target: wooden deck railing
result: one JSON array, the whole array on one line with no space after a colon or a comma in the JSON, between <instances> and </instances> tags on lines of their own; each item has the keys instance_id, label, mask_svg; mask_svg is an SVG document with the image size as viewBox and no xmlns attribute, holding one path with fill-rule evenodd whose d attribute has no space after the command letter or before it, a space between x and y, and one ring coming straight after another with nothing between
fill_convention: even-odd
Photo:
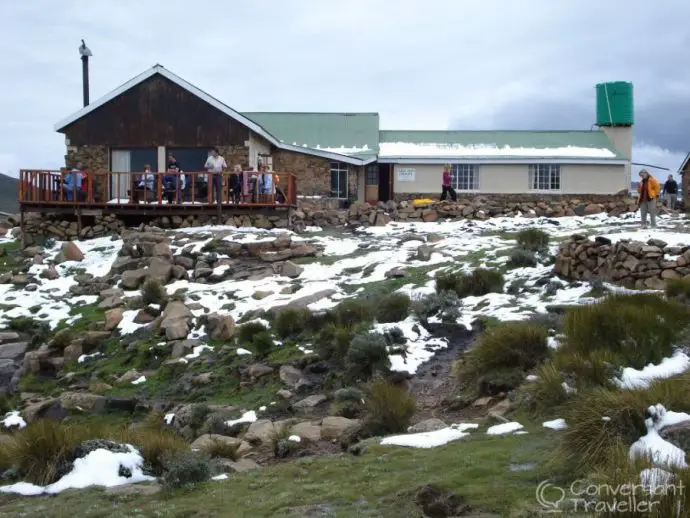
<instances>
[{"instance_id":1,"label":"wooden deck railing","mask_svg":"<svg viewBox=\"0 0 690 518\"><path fill-rule=\"evenodd\" d=\"M251 171L245 171L233 179L233 173L227 172L220 175L204 172L179 173L137 172L90 172L82 173L67 171L22 169L20 173L19 202L23 204L54 206L135 206L140 204L179 207L190 205L229 205L267 207L272 206L295 206L297 202L296 181L294 175L285 173L266 173L263 178L261 174Z\"/></svg>"}]
</instances>

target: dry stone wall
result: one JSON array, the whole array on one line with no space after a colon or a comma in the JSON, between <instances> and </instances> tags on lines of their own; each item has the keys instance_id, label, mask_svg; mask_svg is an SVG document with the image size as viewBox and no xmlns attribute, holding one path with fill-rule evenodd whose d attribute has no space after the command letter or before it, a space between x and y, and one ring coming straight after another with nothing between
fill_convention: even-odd
<instances>
[{"instance_id":1,"label":"dry stone wall","mask_svg":"<svg viewBox=\"0 0 690 518\"><path fill-rule=\"evenodd\" d=\"M585 236L575 235L561 244L556 259L554 272L567 279L576 280L600 280L614 283L630 289L664 289L666 280L682 278L690 276L690 246L670 246L661 240L653 239L646 242L624 240L614 243L603 237L598 237L592 240ZM690 233L687 241L690 243Z\"/></svg>"},{"instance_id":2,"label":"dry stone wall","mask_svg":"<svg viewBox=\"0 0 690 518\"><path fill-rule=\"evenodd\" d=\"M132 219L126 222L111 214L84 218L81 229L74 217L26 214L25 229L29 245L36 236L52 237L61 240L87 239L120 233L125 227L146 224L162 228L185 228L207 225L225 225L239 227L254 227L264 229L287 228L299 231L307 226L335 227L340 226L383 226L392 221L423 222L465 219L485 220L494 217L511 217L519 215L526 217L557 217L606 213L614 217L637 209L633 198L621 197L596 203L590 200L574 199L554 201L526 202L514 201L502 204L487 198L460 200L456 203L436 202L424 207L416 207L406 201L398 203L391 201L374 205L356 202L347 209L338 209L339 203L326 199L302 199L289 218L287 211L268 215L252 213L235 215L229 211L220 217L207 215L180 217L176 216L165 216L139 221ZM10 223L19 226L19 217L13 217Z\"/></svg>"}]
</instances>

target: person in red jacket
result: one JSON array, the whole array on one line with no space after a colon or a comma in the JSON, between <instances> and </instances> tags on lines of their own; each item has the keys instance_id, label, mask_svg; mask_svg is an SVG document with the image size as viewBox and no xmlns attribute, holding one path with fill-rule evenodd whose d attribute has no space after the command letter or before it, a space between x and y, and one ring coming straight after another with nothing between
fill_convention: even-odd
<instances>
[{"instance_id":1,"label":"person in red jacket","mask_svg":"<svg viewBox=\"0 0 690 518\"><path fill-rule=\"evenodd\" d=\"M452 187L452 180L451 167L447 165L444 168L442 179L442 186L441 201L445 200L447 195L449 195L453 202L457 200L456 193Z\"/></svg>"}]
</instances>

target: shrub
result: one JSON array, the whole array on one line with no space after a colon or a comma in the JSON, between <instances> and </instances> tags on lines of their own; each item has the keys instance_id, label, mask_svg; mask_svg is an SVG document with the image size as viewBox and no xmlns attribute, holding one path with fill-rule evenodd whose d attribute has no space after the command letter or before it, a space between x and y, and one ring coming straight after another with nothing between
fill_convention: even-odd
<instances>
[{"instance_id":1,"label":"shrub","mask_svg":"<svg viewBox=\"0 0 690 518\"><path fill-rule=\"evenodd\" d=\"M190 409L189 421L188 424L193 431L197 431L201 429L204 424L207 417L211 411L207 404L199 403L197 404L193 404Z\"/></svg>"},{"instance_id":2,"label":"shrub","mask_svg":"<svg viewBox=\"0 0 690 518\"><path fill-rule=\"evenodd\" d=\"M406 319L409 314L409 311L411 302L408 295L400 293L393 293L380 297L376 302L376 314L378 322L385 323L398 322Z\"/></svg>"},{"instance_id":3,"label":"shrub","mask_svg":"<svg viewBox=\"0 0 690 518\"><path fill-rule=\"evenodd\" d=\"M143 285L141 289L141 294L143 305L157 304L163 306L165 303L167 298L167 294L164 286L156 279L148 279Z\"/></svg>"},{"instance_id":4,"label":"shrub","mask_svg":"<svg viewBox=\"0 0 690 518\"><path fill-rule=\"evenodd\" d=\"M291 427L287 425L275 426L269 437L270 442L274 456L278 458L285 458L298 449L300 443L288 440L291 435Z\"/></svg>"},{"instance_id":5,"label":"shrub","mask_svg":"<svg viewBox=\"0 0 690 518\"><path fill-rule=\"evenodd\" d=\"M461 302L455 291L441 291L443 292L431 294L417 299L412 303L412 312L422 324L427 324L430 317L438 317L443 323L456 322L460 317L460 306Z\"/></svg>"},{"instance_id":6,"label":"shrub","mask_svg":"<svg viewBox=\"0 0 690 518\"><path fill-rule=\"evenodd\" d=\"M515 248L511 253L508 260L507 265L510 268L516 268L533 267L537 266L538 262L535 254L533 251L521 248Z\"/></svg>"},{"instance_id":7,"label":"shrub","mask_svg":"<svg viewBox=\"0 0 690 518\"><path fill-rule=\"evenodd\" d=\"M267 356L275 345L273 338L269 332L262 332L255 335L253 339L251 344L253 349L255 353L258 357L263 358Z\"/></svg>"},{"instance_id":8,"label":"shrub","mask_svg":"<svg viewBox=\"0 0 690 518\"><path fill-rule=\"evenodd\" d=\"M18 332L29 332L36 328L40 324L32 318L28 317L18 317L10 320L8 324L8 329Z\"/></svg>"},{"instance_id":9,"label":"shrub","mask_svg":"<svg viewBox=\"0 0 690 518\"><path fill-rule=\"evenodd\" d=\"M353 327L364 322L371 322L375 313L372 301L361 299L349 299L340 303L334 310L334 314L337 325L341 327Z\"/></svg>"},{"instance_id":10,"label":"shrub","mask_svg":"<svg viewBox=\"0 0 690 518\"><path fill-rule=\"evenodd\" d=\"M238 451L241 443L239 442L235 443L216 438L212 438L209 444L202 450L212 458L219 458L228 459L233 461L237 461L239 457Z\"/></svg>"},{"instance_id":11,"label":"shrub","mask_svg":"<svg viewBox=\"0 0 690 518\"><path fill-rule=\"evenodd\" d=\"M368 433L372 435L384 435L405 432L409 426L416 409L416 402L414 396L410 394L403 388L383 380L379 380L371 384L367 391L365 407L365 425Z\"/></svg>"},{"instance_id":12,"label":"shrub","mask_svg":"<svg viewBox=\"0 0 690 518\"><path fill-rule=\"evenodd\" d=\"M436 279L436 289L437 293L441 293L445 291L454 291L461 298L472 296L481 296L492 292L499 293L503 292L504 281L503 274L499 271L480 268L476 268L471 274L455 273L448 273L439 275Z\"/></svg>"},{"instance_id":13,"label":"shrub","mask_svg":"<svg viewBox=\"0 0 690 518\"><path fill-rule=\"evenodd\" d=\"M350 344L355 334L355 330L352 328L340 327L334 324L329 324L323 328L314 341L314 348L319 357L325 360L331 360L339 363L343 363Z\"/></svg>"},{"instance_id":14,"label":"shrub","mask_svg":"<svg viewBox=\"0 0 690 518\"><path fill-rule=\"evenodd\" d=\"M437 275L435 279L436 294L441 294L445 292L451 292L458 293L458 288L461 284L465 276L462 272L445 272Z\"/></svg>"},{"instance_id":15,"label":"shrub","mask_svg":"<svg viewBox=\"0 0 690 518\"><path fill-rule=\"evenodd\" d=\"M463 387L470 388L474 385L479 395L494 395L499 392L515 389L524 379L526 373L548 356L547 332L543 327L527 322L508 322L488 328L481 336L458 367L455 374Z\"/></svg>"},{"instance_id":16,"label":"shrub","mask_svg":"<svg viewBox=\"0 0 690 518\"><path fill-rule=\"evenodd\" d=\"M284 339L297 336L309 328L312 316L312 312L306 308L286 308L279 311L275 319L274 326L276 333L280 338Z\"/></svg>"},{"instance_id":17,"label":"shrub","mask_svg":"<svg viewBox=\"0 0 690 518\"><path fill-rule=\"evenodd\" d=\"M174 455L167 459L165 465L165 473L163 477L163 484L166 489L175 489L203 482L209 479L212 473L209 456L195 452L182 452Z\"/></svg>"},{"instance_id":18,"label":"shrub","mask_svg":"<svg viewBox=\"0 0 690 518\"><path fill-rule=\"evenodd\" d=\"M73 342L75 338L75 333L70 328L66 328L59 331L54 335L50 343L51 347L59 350L63 350Z\"/></svg>"},{"instance_id":19,"label":"shrub","mask_svg":"<svg viewBox=\"0 0 690 518\"><path fill-rule=\"evenodd\" d=\"M349 346L345 359L345 364L348 374L351 379L370 379L376 371L387 371L390 366L386 339L381 333L360 333L353 338Z\"/></svg>"},{"instance_id":20,"label":"shrub","mask_svg":"<svg viewBox=\"0 0 690 518\"><path fill-rule=\"evenodd\" d=\"M257 322L250 322L237 327L237 337L240 343L244 344L248 344L252 343L255 335L268 331L267 327L261 323Z\"/></svg>"},{"instance_id":21,"label":"shrub","mask_svg":"<svg viewBox=\"0 0 690 518\"><path fill-rule=\"evenodd\" d=\"M667 301L655 295L640 294L638 295L612 295L595 304L582 306L570 309L566 315L564 325L566 340L563 347L567 351L580 353L586 356L591 350L600 349L611 351L619 365L641 368L650 363L659 363L663 358L671 355L674 340L688 323L690 314L685 307L674 301Z\"/></svg>"},{"instance_id":22,"label":"shrub","mask_svg":"<svg viewBox=\"0 0 690 518\"><path fill-rule=\"evenodd\" d=\"M668 298L677 298L684 302L690 301L690 278L675 279L668 279L666 282L665 293Z\"/></svg>"},{"instance_id":23,"label":"shrub","mask_svg":"<svg viewBox=\"0 0 690 518\"><path fill-rule=\"evenodd\" d=\"M353 387L338 389L334 394L334 401L331 407L331 414L349 418L356 418L360 416L364 410L365 400L365 394L360 390Z\"/></svg>"},{"instance_id":24,"label":"shrub","mask_svg":"<svg viewBox=\"0 0 690 518\"><path fill-rule=\"evenodd\" d=\"M548 233L536 228L529 228L518 232L516 236L516 240L519 247L534 252L547 252L550 238Z\"/></svg>"}]
</instances>

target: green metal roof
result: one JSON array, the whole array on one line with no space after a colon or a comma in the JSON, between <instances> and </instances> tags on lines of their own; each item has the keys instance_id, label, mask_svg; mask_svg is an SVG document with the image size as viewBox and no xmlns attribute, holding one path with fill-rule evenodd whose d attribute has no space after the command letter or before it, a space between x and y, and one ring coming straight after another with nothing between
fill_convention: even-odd
<instances>
[{"instance_id":1,"label":"green metal roof","mask_svg":"<svg viewBox=\"0 0 690 518\"><path fill-rule=\"evenodd\" d=\"M600 159L620 160L626 158L617 151L606 134L602 130L590 131L525 131L521 130L505 131L417 131L381 130L379 134L379 143L441 144L463 146L485 146L535 149L534 157L539 156L538 149L547 149L573 147L578 148L606 149L615 155ZM517 156L505 155L500 158L524 158L524 156Z\"/></svg>"},{"instance_id":2,"label":"green metal roof","mask_svg":"<svg viewBox=\"0 0 690 518\"><path fill-rule=\"evenodd\" d=\"M293 144L318 149L326 149L333 152L360 158L368 158L376 156L378 149L379 127L379 115L375 113L321 113L299 112L246 112L241 114L254 121L274 136L286 144Z\"/></svg>"}]
</instances>

